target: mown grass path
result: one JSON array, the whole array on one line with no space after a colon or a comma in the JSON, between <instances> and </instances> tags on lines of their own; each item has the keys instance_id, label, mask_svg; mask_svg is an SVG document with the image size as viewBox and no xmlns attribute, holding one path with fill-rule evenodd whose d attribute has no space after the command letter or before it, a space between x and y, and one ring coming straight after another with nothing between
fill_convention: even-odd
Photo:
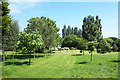
<instances>
[{"instance_id":1,"label":"mown grass path","mask_svg":"<svg viewBox=\"0 0 120 80\"><path fill-rule=\"evenodd\" d=\"M7 61L1 63L3 64L2 67L3 77L6 78L117 78L118 76L118 64L119 62L118 57L118 53L113 53L115 52L103 54L93 54L93 62L90 62L90 54L87 54L83 55L79 53L79 50L75 50L77 51L66 51L59 53L61 52L57 52L50 54L46 54L49 56L45 57L47 58L41 57L32 58L32 62L31 65L23 64L16 65L15 61L16 62L24 62L29 60L27 59L7 59ZM15 64L5 64L9 62L13 63ZM41 55L40 53L39 55Z\"/></svg>"}]
</instances>

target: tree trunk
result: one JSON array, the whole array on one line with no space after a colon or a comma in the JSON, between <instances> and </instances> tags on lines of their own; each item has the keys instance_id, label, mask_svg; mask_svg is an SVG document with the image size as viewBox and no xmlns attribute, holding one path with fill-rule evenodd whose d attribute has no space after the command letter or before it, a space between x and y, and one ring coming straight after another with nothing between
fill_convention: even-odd
<instances>
[{"instance_id":1,"label":"tree trunk","mask_svg":"<svg viewBox=\"0 0 120 80\"><path fill-rule=\"evenodd\" d=\"M38 58L38 54L37 52L37 56Z\"/></svg>"},{"instance_id":2,"label":"tree trunk","mask_svg":"<svg viewBox=\"0 0 120 80\"><path fill-rule=\"evenodd\" d=\"M7 50L6 52L6 57L7 55Z\"/></svg>"},{"instance_id":3,"label":"tree trunk","mask_svg":"<svg viewBox=\"0 0 120 80\"><path fill-rule=\"evenodd\" d=\"M91 63L92 61L92 51L91 53Z\"/></svg>"},{"instance_id":4,"label":"tree trunk","mask_svg":"<svg viewBox=\"0 0 120 80\"><path fill-rule=\"evenodd\" d=\"M84 49L83 51L83 56L84 54Z\"/></svg>"},{"instance_id":5,"label":"tree trunk","mask_svg":"<svg viewBox=\"0 0 120 80\"><path fill-rule=\"evenodd\" d=\"M30 64L31 60L30 56L31 57L30 53L31 55L31 51L29 54L29 66Z\"/></svg>"},{"instance_id":6,"label":"tree trunk","mask_svg":"<svg viewBox=\"0 0 120 80\"><path fill-rule=\"evenodd\" d=\"M45 48L44 46L44 48L44 55L46 59Z\"/></svg>"},{"instance_id":7,"label":"tree trunk","mask_svg":"<svg viewBox=\"0 0 120 80\"><path fill-rule=\"evenodd\" d=\"M13 60L14 58L14 49L13 51Z\"/></svg>"},{"instance_id":8,"label":"tree trunk","mask_svg":"<svg viewBox=\"0 0 120 80\"><path fill-rule=\"evenodd\" d=\"M16 54L17 56L17 52L16 50Z\"/></svg>"},{"instance_id":9,"label":"tree trunk","mask_svg":"<svg viewBox=\"0 0 120 80\"><path fill-rule=\"evenodd\" d=\"M34 59L35 57L35 51L34 53Z\"/></svg>"},{"instance_id":10,"label":"tree trunk","mask_svg":"<svg viewBox=\"0 0 120 80\"><path fill-rule=\"evenodd\" d=\"M46 53L44 53L45 59L46 57Z\"/></svg>"},{"instance_id":11,"label":"tree trunk","mask_svg":"<svg viewBox=\"0 0 120 80\"><path fill-rule=\"evenodd\" d=\"M5 61L4 50L3 51L3 61Z\"/></svg>"},{"instance_id":12,"label":"tree trunk","mask_svg":"<svg viewBox=\"0 0 120 80\"><path fill-rule=\"evenodd\" d=\"M16 52L16 56L17 54L17 50L15 50Z\"/></svg>"}]
</instances>

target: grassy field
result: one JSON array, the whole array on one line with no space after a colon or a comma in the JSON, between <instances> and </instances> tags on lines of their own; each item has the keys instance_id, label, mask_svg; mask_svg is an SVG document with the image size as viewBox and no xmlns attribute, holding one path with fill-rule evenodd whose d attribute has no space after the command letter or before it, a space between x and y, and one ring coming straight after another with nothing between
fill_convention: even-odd
<instances>
[{"instance_id":1,"label":"grassy field","mask_svg":"<svg viewBox=\"0 0 120 80\"><path fill-rule=\"evenodd\" d=\"M64 51L60 53L60 51L56 51L55 53L47 54L47 56L45 59L44 54L40 54L34 59L33 55L30 57L32 57L32 61L31 65L28 65L28 59L26 54L17 54L14 59L9 59L12 58L12 54L9 52L8 51L9 55L8 54L5 62L2 62L2 74L3 78L118 78L118 62L119 62L118 58L118 54L116 51L116 53L114 52L102 54L96 53L93 54L93 62L90 62L90 54L87 53L89 52L85 52L85 55L83 55L78 51L80 50L74 50L70 51Z\"/></svg>"}]
</instances>

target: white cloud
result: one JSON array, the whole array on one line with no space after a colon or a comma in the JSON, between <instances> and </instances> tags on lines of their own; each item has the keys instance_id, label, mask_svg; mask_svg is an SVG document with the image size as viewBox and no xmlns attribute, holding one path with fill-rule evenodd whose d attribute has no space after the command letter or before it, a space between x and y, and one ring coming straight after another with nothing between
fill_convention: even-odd
<instances>
[{"instance_id":1,"label":"white cloud","mask_svg":"<svg viewBox=\"0 0 120 80\"><path fill-rule=\"evenodd\" d=\"M28 9L29 8L35 7L36 5L36 3L34 2L30 3L24 2L11 2L9 6L10 10L11 9L10 13L13 14L19 14L24 10Z\"/></svg>"},{"instance_id":2,"label":"white cloud","mask_svg":"<svg viewBox=\"0 0 120 80\"><path fill-rule=\"evenodd\" d=\"M18 13L16 14L20 13L20 11L16 5L12 4L10 4L9 7L11 9L10 14L11 14Z\"/></svg>"}]
</instances>

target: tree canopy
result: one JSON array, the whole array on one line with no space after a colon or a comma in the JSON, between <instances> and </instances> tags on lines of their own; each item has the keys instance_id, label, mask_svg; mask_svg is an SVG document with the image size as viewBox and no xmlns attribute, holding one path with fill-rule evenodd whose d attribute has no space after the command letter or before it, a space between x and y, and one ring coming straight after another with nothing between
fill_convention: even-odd
<instances>
[{"instance_id":1,"label":"tree canopy","mask_svg":"<svg viewBox=\"0 0 120 80\"><path fill-rule=\"evenodd\" d=\"M2 2L3 3L0 3L1 8L2 6L2 18L1 16L2 20L2 42L3 46L2 44L3 50L4 50L7 45L6 39L7 41L8 39L8 35L7 34L10 29L10 24L12 20L9 14L10 10L9 7L8 9L9 3L7 2Z\"/></svg>"},{"instance_id":2,"label":"tree canopy","mask_svg":"<svg viewBox=\"0 0 120 80\"><path fill-rule=\"evenodd\" d=\"M101 19L98 18L98 16L96 16L96 20L94 20L94 16L88 16L86 19L86 16L83 20L82 30L82 34L83 38L87 39L89 41L96 41L94 40L100 41L102 37L102 30Z\"/></svg>"},{"instance_id":3,"label":"tree canopy","mask_svg":"<svg viewBox=\"0 0 120 80\"><path fill-rule=\"evenodd\" d=\"M34 52L35 50L36 49L41 48L43 44L43 40L41 35L38 34L37 30L35 31L30 32L32 33L21 32L19 36L19 40L18 44L21 49L22 50L28 52Z\"/></svg>"},{"instance_id":4,"label":"tree canopy","mask_svg":"<svg viewBox=\"0 0 120 80\"><path fill-rule=\"evenodd\" d=\"M43 16L42 17L38 18L40 17L32 18L30 20L26 20L29 22L28 27L24 29L25 32L30 33L30 32L35 30L36 29L37 29L39 34L42 36L43 42L43 46L49 48L51 46L57 46L58 44L57 38L59 37L58 33L59 29L56 25L56 21L54 21L50 19Z\"/></svg>"}]
</instances>

